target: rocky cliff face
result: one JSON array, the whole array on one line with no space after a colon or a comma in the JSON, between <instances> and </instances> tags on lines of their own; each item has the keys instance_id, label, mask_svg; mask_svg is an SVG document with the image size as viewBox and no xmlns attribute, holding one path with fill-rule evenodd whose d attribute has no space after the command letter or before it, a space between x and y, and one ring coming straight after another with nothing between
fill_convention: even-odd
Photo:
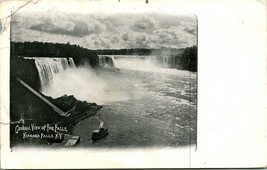
<instances>
[{"instance_id":1,"label":"rocky cliff face","mask_svg":"<svg viewBox=\"0 0 267 170\"><path fill-rule=\"evenodd\" d=\"M56 124L66 127L70 134L73 127L82 120L88 117L95 115L100 108L102 107L94 103L90 103L79 101L73 96L65 96L55 99L48 96L43 96L65 112L73 109L70 113L70 117L65 117L61 116L42 100L17 81L17 76L35 90L39 91L41 87L41 83L34 59L27 59L18 56L35 57L57 57L72 56L76 66L87 64L93 67L97 67L99 64L98 56L96 54L84 49L80 50L85 54L79 53L75 54L69 50L56 49L61 45L55 45L39 43L35 42L36 43L15 43L11 44L10 74L10 118L11 122L10 131L10 141L11 147L20 144L25 144L29 145L34 144L46 144L49 140L31 137L24 137L22 132L20 133L16 133L16 127L21 126L30 126L33 124L37 125ZM81 47L70 47L70 45L62 46L60 47L69 47L73 50L77 50ZM45 49L49 47L52 49Z\"/></svg>"},{"instance_id":2,"label":"rocky cliff face","mask_svg":"<svg viewBox=\"0 0 267 170\"><path fill-rule=\"evenodd\" d=\"M11 87L13 90L13 86L16 79L16 77L20 77L22 79L33 88L38 89L40 88L40 81L38 73L38 71L35 65L35 61L32 59L26 59L19 57L11 57L10 64L10 79Z\"/></svg>"},{"instance_id":3,"label":"rocky cliff face","mask_svg":"<svg viewBox=\"0 0 267 170\"><path fill-rule=\"evenodd\" d=\"M12 86L10 94L10 118L11 122L10 131L10 143L11 147L12 147L18 144L30 145L34 145L38 144L45 145L52 142L49 138L40 139L42 138L25 137L24 131L17 133L16 130L17 126L22 126L31 127L33 123L36 126L44 126L48 125L54 126L54 125L66 128L67 131L62 133L71 134L74 126L81 121L87 118L95 115L102 107L94 103L89 103L85 101L81 101L77 100L74 96L69 96L65 95L61 97L55 99L48 96L41 95L52 103L64 112L66 112L70 115L67 117L59 115L53 108L46 103L37 96L31 92L21 84L13 78L12 81ZM29 130L25 133L32 134L30 133L41 135L42 131L38 132Z\"/></svg>"}]
</instances>

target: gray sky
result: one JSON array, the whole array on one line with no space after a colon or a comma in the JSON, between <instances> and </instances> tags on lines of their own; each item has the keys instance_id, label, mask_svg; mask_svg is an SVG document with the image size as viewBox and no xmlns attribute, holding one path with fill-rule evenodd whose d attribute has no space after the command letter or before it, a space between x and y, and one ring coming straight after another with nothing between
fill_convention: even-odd
<instances>
[{"instance_id":1,"label":"gray sky","mask_svg":"<svg viewBox=\"0 0 267 170\"><path fill-rule=\"evenodd\" d=\"M64 43L70 42L72 44L77 44L90 49L124 48L152 48L171 47L175 48L186 47L196 45L197 39L197 20L195 16L161 14L157 13L120 13L69 13L65 11L53 10L46 10L42 11L22 12L12 15L11 40L14 41L38 41Z\"/></svg>"}]
</instances>

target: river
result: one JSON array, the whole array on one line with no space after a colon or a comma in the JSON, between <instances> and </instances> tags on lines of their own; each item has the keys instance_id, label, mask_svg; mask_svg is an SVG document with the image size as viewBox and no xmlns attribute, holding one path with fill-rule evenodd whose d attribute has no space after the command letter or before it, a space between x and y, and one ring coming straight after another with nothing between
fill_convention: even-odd
<instances>
[{"instance_id":1,"label":"river","mask_svg":"<svg viewBox=\"0 0 267 170\"><path fill-rule=\"evenodd\" d=\"M105 122L104 127L108 128L109 132L108 136L96 142L91 142L91 135L93 130L98 128L100 122L94 116L80 122L73 130L73 134L81 137L79 146L84 147L134 147L157 146L184 146L192 144L196 144L197 132L197 74L193 72L179 70L167 68L156 62L154 56L147 57L135 56L109 56L110 61L102 60L102 65L105 69L95 70L85 66L80 68L72 67L54 75L53 80L49 87L43 90L44 94L54 97L58 97L65 94L73 95L80 100L85 100L89 102L95 102L104 106L97 115ZM117 68L110 71L107 67L112 67ZM107 56L99 56L102 58Z\"/></svg>"}]
</instances>

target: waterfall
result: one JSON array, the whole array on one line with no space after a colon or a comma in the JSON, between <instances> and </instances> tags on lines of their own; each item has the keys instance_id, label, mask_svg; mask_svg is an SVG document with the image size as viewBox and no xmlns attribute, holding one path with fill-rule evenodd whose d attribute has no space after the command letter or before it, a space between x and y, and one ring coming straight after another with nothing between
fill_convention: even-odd
<instances>
[{"instance_id":1,"label":"waterfall","mask_svg":"<svg viewBox=\"0 0 267 170\"><path fill-rule=\"evenodd\" d=\"M101 56L100 54L99 59L99 65L105 68L114 68L115 67L114 64L114 58L109 56Z\"/></svg>"},{"instance_id":2,"label":"waterfall","mask_svg":"<svg viewBox=\"0 0 267 170\"><path fill-rule=\"evenodd\" d=\"M163 55L162 58L162 66L166 68L173 68L175 64L175 56L169 55Z\"/></svg>"},{"instance_id":3,"label":"waterfall","mask_svg":"<svg viewBox=\"0 0 267 170\"><path fill-rule=\"evenodd\" d=\"M37 57L33 57L29 59L33 59L35 60L35 64L38 71L39 76L41 83L41 91L43 91L47 89L50 85L52 82L55 75L67 69L76 67L75 66L75 64L72 58L55 58ZM27 58L29 58L28 56Z\"/></svg>"},{"instance_id":4,"label":"waterfall","mask_svg":"<svg viewBox=\"0 0 267 170\"><path fill-rule=\"evenodd\" d=\"M70 58L68 59L69 63L69 67L72 68L76 67L73 59L74 58Z\"/></svg>"},{"instance_id":5,"label":"waterfall","mask_svg":"<svg viewBox=\"0 0 267 170\"><path fill-rule=\"evenodd\" d=\"M111 68L136 69L140 69L159 68L175 68L176 62L176 56L166 52L158 56L154 55L143 56L135 55L109 55L111 56L105 55L99 55L99 65L105 68Z\"/></svg>"},{"instance_id":6,"label":"waterfall","mask_svg":"<svg viewBox=\"0 0 267 170\"><path fill-rule=\"evenodd\" d=\"M157 56L151 55L147 56L131 55L116 55L109 57L112 59L114 67L120 69L140 70L148 70L158 68L160 67L160 65L157 60Z\"/></svg>"}]
</instances>

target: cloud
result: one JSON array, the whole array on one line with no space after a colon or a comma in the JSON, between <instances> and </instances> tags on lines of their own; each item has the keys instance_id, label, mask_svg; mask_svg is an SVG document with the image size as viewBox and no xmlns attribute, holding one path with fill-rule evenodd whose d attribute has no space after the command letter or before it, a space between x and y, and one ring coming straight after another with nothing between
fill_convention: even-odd
<instances>
[{"instance_id":1,"label":"cloud","mask_svg":"<svg viewBox=\"0 0 267 170\"><path fill-rule=\"evenodd\" d=\"M185 30L187 32L193 35L196 35L196 26L197 28L196 23L186 22L182 21L180 24L181 28Z\"/></svg>"},{"instance_id":2,"label":"cloud","mask_svg":"<svg viewBox=\"0 0 267 170\"><path fill-rule=\"evenodd\" d=\"M29 26L29 30L30 29L38 31L45 32L53 34L58 34L69 35L73 36L82 37L87 35L90 33L87 23L80 21L76 21L60 20L56 20L52 21L50 18L46 18L41 20L39 21L41 22L34 22Z\"/></svg>"},{"instance_id":3,"label":"cloud","mask_svg":"<svg viewBox=\"0 0 267 170\"><path fill-rule=\"evenodd\" d=\"M91 49L116 48L153 48L170 47L177 48L191 46L196 44L197 33L196 28L196 19L183 16L184 17L159 14L114 14L110 15L106 14L85 14L81 15L75 14L69 14L55 11L48 13L41 13L28 15L24 14L16 15L12 18L12 41L46 41L53 42L77 44Z\"/></svg>"},{"instance_id":4,"label":"cloud","mask_svg":"<svg viewBox=\"0 0 267 170\"><path fill-rule=\"evenodd\" d=\"M132 30L142 32L146 31L145 32L153 30L156 26L156 21L151 18L147 18L143 17L142 18L137 20L131 27Z\"/></svg>"},{"instance_id":5,"label":"cloud","mask_svg":"<svg viewBox=\"0 0 267 170\"><path fill-rule=\"evenodd\" d=\"M122 39L125 41L128 41L129 40L129 36L128 33L126 33L122 35Z\"/></svg>"}]
</instances>

